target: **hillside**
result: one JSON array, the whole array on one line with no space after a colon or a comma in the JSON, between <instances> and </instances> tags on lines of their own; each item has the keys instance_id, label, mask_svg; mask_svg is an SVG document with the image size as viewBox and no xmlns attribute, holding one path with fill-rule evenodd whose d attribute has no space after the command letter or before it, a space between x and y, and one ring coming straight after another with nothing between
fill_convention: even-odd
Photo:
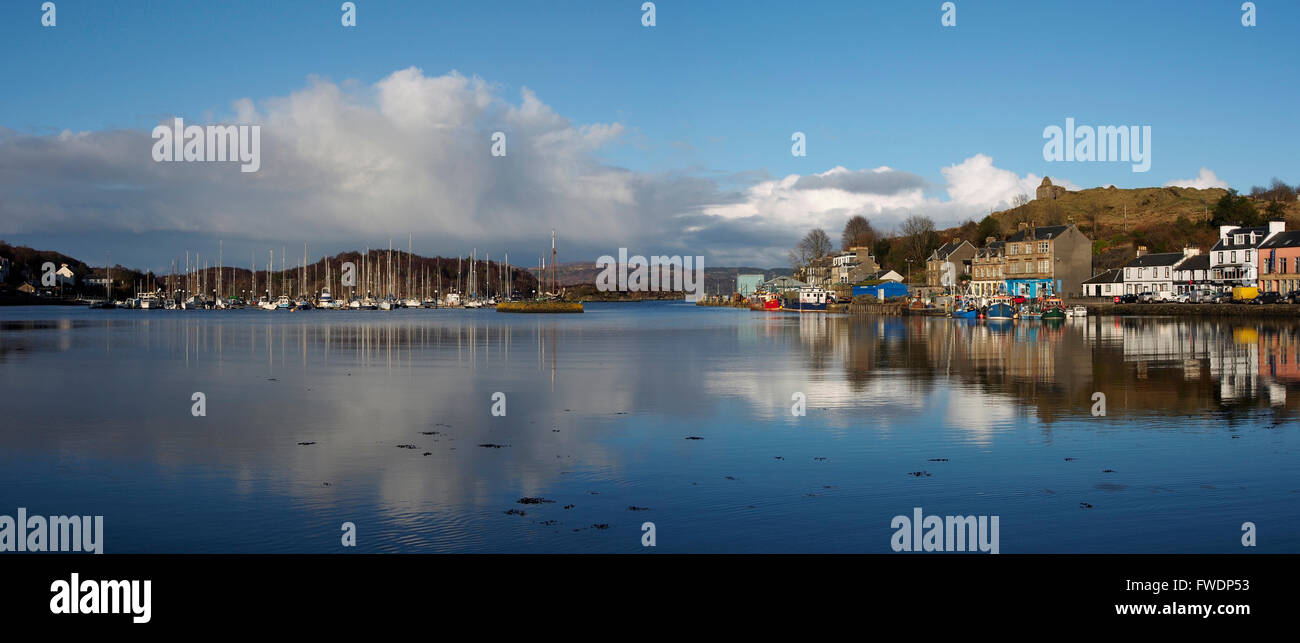
<instances>
[{"instance_id":1,"label":"hillside","mask_svg":"<svg viewBox=\"0 0 1300 643\"><path fill-rule=\"evenodd\" d=\"M1048 225L1075 224L1094 241L1094 270L1099 271L1121 265L1134 256L1137 246L1145 246L1152 252L1175 252L1186 246L1195 246L1206 252L1217 241L1218 229L1214 220L1216 208L1229 190L1218 188L1203 189L1172 187L1158 187L1125 189L1106 187L1064 192L1055 199L1036 199L1020 206L993 212L983 221L941 231L937 234L941 241L963 238L978 246L983 244L987 236L1003 237L1014 232L1019 224ZM1300 229L1300 201L1279 202L1275 205L1287 222L1288 229ZM1241 196L1241 200L1262 219L1268 219L1266 210L1273 202L1263 198Z\"/></svg>"}]
</instances>

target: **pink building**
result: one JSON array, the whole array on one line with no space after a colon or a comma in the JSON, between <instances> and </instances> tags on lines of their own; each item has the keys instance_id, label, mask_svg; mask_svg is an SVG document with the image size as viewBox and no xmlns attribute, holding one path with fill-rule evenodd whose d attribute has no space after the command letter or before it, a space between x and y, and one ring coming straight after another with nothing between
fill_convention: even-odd
<instances>
[{"instance_id":1,"label":"pink building","mask_svg":"<svg viewBox=\"0 0 1300 643\"><path fill-rule=\"evenodd\" d=\"M1277 292L1285 295L1300 289L1300 231L1283 231L1273 235L1258 248L1258 285L1261 292Z\"/></svg>"}]
</instances>

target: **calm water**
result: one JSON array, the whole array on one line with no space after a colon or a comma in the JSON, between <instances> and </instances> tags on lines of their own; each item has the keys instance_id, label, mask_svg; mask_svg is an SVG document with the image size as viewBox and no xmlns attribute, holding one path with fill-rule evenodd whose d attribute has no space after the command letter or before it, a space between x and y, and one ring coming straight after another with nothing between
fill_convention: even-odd
<instances>
[{"instance_id":1,"label":"calm water","mask_svg":"<svg viewBox=\"0 0 1300 643\"><path fill-rule=\"evenodd\" d=\"M1300 552L1300 479L1296 414L1300 401L1300 325L1274 322L1092 318L1049 327L1035 321L1002 328L943 319L826 317L649 303L590 305L583 316L527 316L484 311L306 312L99 311L53 308L0 308L0 373L4 394L0 434L0 514L103 514L105 552L641 552L641 523L655 522L659 552L890 552L891 518L922 506L926 514L1000 515L1001 552L1240 552L1241 523L1257 524L1260 552ZM340 524L357 525L357 549L340 547ZM206 417L192 417L193 392L206 394ZM1106 394L1107 415L1092 416L1093 393ZM492 416L493 393L506 395L506 416ZM796 392L806 395L806 416L791 415ZM518 504L521 497L542 497L555 503Z\"/></svg>"}]
</instances>

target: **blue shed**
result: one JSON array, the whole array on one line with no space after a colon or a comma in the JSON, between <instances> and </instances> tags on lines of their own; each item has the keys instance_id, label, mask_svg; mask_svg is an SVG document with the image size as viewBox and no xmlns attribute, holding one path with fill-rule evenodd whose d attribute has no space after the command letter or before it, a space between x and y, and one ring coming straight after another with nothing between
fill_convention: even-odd
<instances>
[{"instance_id":1,"label":"blue shed","mask_svg":"<svg viewBox=\"0 0 1300 643\"><path fill-rule=\"evenodd\" d=\"M853 286L852 294L855 296L866 294L879 298L883 295L884 299L909 296L909 290L907 286L901 283L893 281L883 281L877 284L862 286Z\"/></svg>"}]
</instances>

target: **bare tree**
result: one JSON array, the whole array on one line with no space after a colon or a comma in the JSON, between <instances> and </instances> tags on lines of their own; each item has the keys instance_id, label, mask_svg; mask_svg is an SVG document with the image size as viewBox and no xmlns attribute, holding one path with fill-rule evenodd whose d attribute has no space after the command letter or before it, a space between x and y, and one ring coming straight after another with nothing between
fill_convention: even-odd
<instances>
[{"instance_id":1,"label":"bare tree","mask_svg":"<svg viewBox=\"0 0 1300 643\"><path fill-rule=\"evenodd\" d=\"M1012 208L1018 208L1028 204L1030 200L1029 196L1025 193L1019 193L1013 197L1012 202Z\"/></svg>"},{"instance_id":2,"label":"bare tree","mask_svg":"<svg viewBox=\"0 0 1300 643\"><path fill-rule=\"evenodd\" d=\"M846 222L841 238L842 249L846 251L853 247L862 246L870 247L876 237L876 233L867 219L860 215L855 215Z\"/></svg>"},{"instance_id":3,"label":"bare tree","mask_svg":"<svg viewBox=\"0 0 1300 643\"><path fill-rule=\"evenodd\" d=\"M808 264L812 261L826 256L832 250L833 246L827 234L820 228L814 228L801 239L789 255L789 259L793 268L797 269Z\"/></svg>"},{"instance_id":4,"label":"bare tree","mask_svg":"<svg viewBox=\"0 0 1300 643\"><path fill-rule=\"evenodd\" d=\"M931 250L938 246L938 237L932 220L922 215L913 215L905 220L901 225L900 232L903 239L904 258L918 264L924 262Z\"/></svg>"}]
</instances>

